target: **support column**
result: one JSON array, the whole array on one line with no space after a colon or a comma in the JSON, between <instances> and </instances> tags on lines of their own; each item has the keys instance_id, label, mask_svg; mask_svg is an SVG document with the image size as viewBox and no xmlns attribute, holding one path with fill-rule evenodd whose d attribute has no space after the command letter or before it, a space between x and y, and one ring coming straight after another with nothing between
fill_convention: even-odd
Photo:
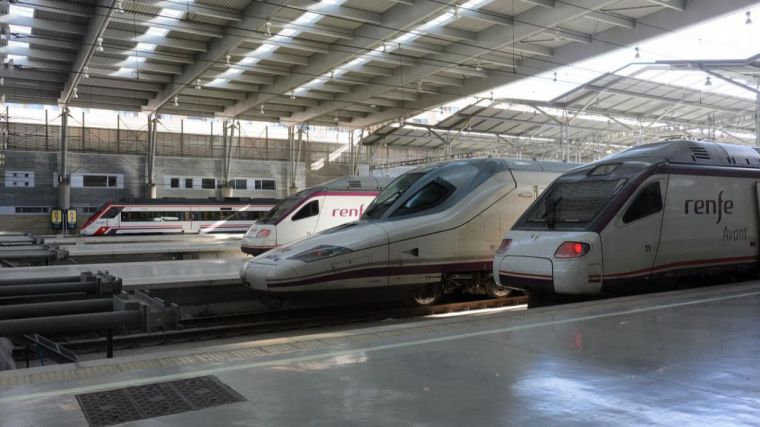
<instances>
[{"instance_id":1,"label":"support column","mask_svg":"<svg viewBox=\"0 0 760 427\"><path fill-rule=\"evenodd\" d=\"M60 209L70 209L70 178L67 171L68 132L68 124L69 110L67 106L62 106L61 121L60 146L60 166L58 182L58 204Z\"/></svg>"},{"instance_id":2,"label":"support column","mask_svg":"<svg viewBox=\"0 0 760 427\"><path fill-rule=\"evenodd\" d=\"M154 172L156 149L156 134L157 120L155 115L148 115L148 143L146 159L147 176L146 177L146 197L150 199L157 199L157 187L154 181Z\"/></svg>"},{"instance_id":3,"label":"support column","mask_svg":"<svg viewBox=\"0 0 760 427\"><path fill-rule=\"evenodd\" d=\"M760 148L760 92L756 93L755 116L755 146Z\"/></svg>"},{"instance_id":4,"label":"support column","mask_svg":"<svg viewBox=\"0 0 760 427\"><path fill-rule=\"evenodd\" d=\"M231 146L232 136L234 133L234 124L230 124L228 120L223 121L222 142L222 172L221 183L222 181L221 194L222 197L232 197L233 193L233 189L230 183L230 173L229 169L230 163L229 159L231 154Z\"/></svg>"}]
</instances>

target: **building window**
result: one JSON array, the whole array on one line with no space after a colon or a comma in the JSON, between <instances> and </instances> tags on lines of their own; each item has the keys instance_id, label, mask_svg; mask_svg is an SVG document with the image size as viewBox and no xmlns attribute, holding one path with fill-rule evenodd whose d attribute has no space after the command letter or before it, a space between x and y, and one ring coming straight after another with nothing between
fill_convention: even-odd
<instances>
[{"instance_id":1,"label":"building window","mask_svg":"<svg viewBox=\"0 0 760 427\"><path fill-rule=\"evenodd\" d=\"M203 178L201 182L201 187L204 189L215 189L216 187L216 180L212 178Z\"/></svg>"},{"instance_id":2,"label":"building window","mask_svg":"<svg viewBox=\"0 0 760 427\"><path fill-rule=\"evenodd\" d=\"M179 184L180 180L179 178L171 178L170 181L170 187L173 188L179 188Z\"/></svg>"},{"instance_id":3,"label":"building window","mask_svg":"<svg viewBox=\"0 0 760 427\"><path fill-rule=\"evenodd\" d=\"M34 172L24 171L5 171L5 187L16 187L29 188L34 187Z\"/></svg>"},{"instance_id":4,"label":"building window","mask_svg":"<svg viewBox=\"0 0 760 427\"><path fill-rule=\"evenodd\" d=\"M193 179L191 178L186 178L185 181L185 188L190 189L194 188L193 187Z\"/></svg>"},{"instance_id":5,"label":"building window","mask_svg":"<svg viewBox=\"0 0 760 427\"><path fill-rule=\"evenodd\" d=\"M101 175L83 175L82 178L83 187L108 188L115 188L117 185L117 176Z\"/></svg>"}]
</instances>

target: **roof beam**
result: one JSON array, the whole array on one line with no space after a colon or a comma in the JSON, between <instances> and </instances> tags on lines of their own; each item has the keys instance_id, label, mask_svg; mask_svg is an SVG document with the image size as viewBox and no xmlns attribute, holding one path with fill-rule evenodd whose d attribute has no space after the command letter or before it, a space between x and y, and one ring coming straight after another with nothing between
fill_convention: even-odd
<instances>
[{"instance_id":1,"label":"roof beam","mask_svg":"<svg viewBox=\"0 0 760 427\"><path fill-rule=\"evenodd\" d=\"M154 36L146 33L141 35L135 36L135 34L131 32L108 29L104 33L103 37L107 39L111 39L127 41L143 42L173 48L189 50L195 52L205 52L207 48L206 43L192 40L183 40L162 36Z\"/></svg>"},{"instance_id":2,"label":"roof beam","mask_svg":"<svg viewBox=\"0 0 760 427\"><path fill-rule=\"evenodd\" d=\"M687 0L647 0L651 3L658 5L675 10L680 11L686 11Z\"/></svg>"},{"instance_id":3,"label":"roof beam","mask_svg":"<svg viewBox=\"0 0 760 427\"><path fill-rule=\"evenodd\" d=\"M477 35L475 32L442 26L437 27L424 30L415 31L415 33L439 37L456 40L463 40L471 42L477 42Z\"/></svg>"},{"instance_id":4,"label":"roof beam","mask_svg":"<svg viewBox=\"0 0 760 427\"><path fill-rule=\"evenodd\" d=\"M514 22L512 17L492 12L483 12L476 10L470 9L458 8L457 13L459 16L503 26L512 26Z\"/></svg>"},{"instance_id":5,"label":"roof beam","mask_svg":"<svg viewBox=\"0 0 760 427\"><path fill-rule=\"evenodd\" d=\"M590 20L594 20L621 27L626 28L633 29L636 23L635 19L625 17L611 14L607 12L592 12L584 16L584 17Z\"/></svg>"},{"instance_id":6,"label":"roof beam","mask_svg":"<svg viewBox=\"0 0 760 427\"><path fill-rule=\"evenodd\" d=\"M80 85L87 86L95 86L112 88L117 86L121 89L152 92L155 93L161 90L161 85L159 84L142 81L119 79L108 76L92 76L88 79L83 79L80 83Z\"/></svg>"},{"instance_id":7,"label":"roof beam","mask_svg":"<svg viewBox=\"0 0 760 427\"><path fill-rule=\"evenodd\" d=\"M379 44L376 40L386 40L397 34L399 30L408 30L423 20L443 11L451 5L454 1L417 0L411 3L415 6L411 9L404 4L395 5L383 13L383 26L364 25L353 31L354 39L347 43L348 48L333 52L327 55L314 55L310 57L309 66L295 68L296 73L286 78L279 79L264 93L256 94L230 108L226 109L224 114L228 116L238 116L255 107L273 97L300 86L311 80L313 75L322 75L350 61L360 52L375 47Z\"/></svg>"},{"instance_id":8,"label":"roof beam","mask_svg":"<svg viewBox=\"0 0 760 427\"><path fill-rule=\"evenodd\" d=\"M224 37L218 26L186 21L179 19L173 19L168 17L164 17L160 20L154 20L156 16L138 14L129 12L122 14L115 14L110 18L114 21L129 24L136 24L165 29L171 32L180 32L211 37Z\"/></svg>"},{"instance_id":9,"label":"roof beam","mask_svg":"<svg viewBox=\"0 0 760 427\"><path fill-rule=\"evenodd\" d=\"M0 46L0 54L24 56L30 57L45 58L50 60L70 63L74 61L75 57L72 53L43 49L36 49L21 47Z\"/></svg>"},{"instance_id":10,"label":"roof beam","mask_svg":"<svg viewBox=\"0 0 760 427\"><path fill-rule=\"evenodd\" d=\"M96 4L92 18L90 18L87 31L82 39L83 44L74 62L71 70L71 74L62 91L59 100L61 104L68 104L71 99L73 92L83 75L82 71L93 55L96 49L96 41L102 37L111 18L115 11L114 7L116 0L98 0Z\"/></svg>"},{"instance_id":11,"label":"roof beam","mask_svg":"<svg viewBox=\"0 0 760 427\"><path fill-rule=\"evenodd\" d=\"M580 17L590 12L615 3L618 0L577 0L572 4L564 3L553 8L531 8L520 14L515 18L522 25L516 25L513 31L505 32L500 26L492 26L478 34L479 47L475 47L455 44L446 47L445 54L438 58L441 62L461 63L467 58L477 57L540 33L547 28L553 28L563 23ZM304 112L295 114L289 119L296 123L301 123L322 115L334 109L340 108L344 105L363 101L368 98L376 97L387 91L391 87L416 81L425 76L452 67L444 67L434 64L419 64L414 67L399 67L395 69L393 76L377 78L374 85L358 88L351 93L337 96L335 101L324 103L318 107L308 109ZM531 23L526 25L521 23Z\"/></svg>"},{"instance_id":12,"label":"roof beam","mask_svg":"<svg viewBox=\"0 0 760 427\"><path fill-rule=\"evenodd\" d=\"M243 19L239 11L231 9L190 2L182 2L174 0L134 0L129 3L146 4L160 8L187 12L191 14L224 19L231 21L240 21Z\"/></svg>"},{"instance_id":13,"label":"roof beam","mask_svg":"<svg viewBox=\"0 0 760 427\"><path fill-rule=\"evenodd\" d=\"M368 22L380 25L383 25L382 14L335 4L322 4L315 11L313 8L314 4L314 0L293 0L288 4L288 8L292 8L316 13L323 16L331 17L360 22Z\"/></svg>"},{"instance_id":14,"label":"roof beam","mask_svg":"<svg viewBox=\"0 0 760 427\"><path fill-rule=\"evenodd\" d=\"M520 0L525 3L547 8L551 8L555 7L555 0Z\"/></svg>"},{"instance_id":15,"label":"roof beam","mask_svg":"<svg viewBox=\"0 0 760 427\"><path fill-rule=\"evenodd\" d=\"M0 24L10 24L35 28L42 28L58 32L80 36L88 29L83 25L53 21L18 15L9 15L8 14L0 16ZM99 17L96 13L95 17Z\"/></svg>"},{"instance_id":16,"label":"roof beam","mask_svg":"<svg viewBox=\"0 0 760 427\"><path fill-rule=\"evenodd\" d=\"M238 29L256 28L265 25L267 21L263 16L270 16L278 11L282 5L272 3L252 2L243 12L244 20L233 27L226 27L224 37L212 40L207 50L198 56L195 63L186 66L181 75L176 77L172 82L145 106L145 110L150 111L158 110L184 88L193 82L209 68L230 51L236 48L247 39L247 31ZM287 0L281 3L286 4Z\"/></svg>"},{"instance_id":17,"label":"roof beam","mask_svg":"<svg viewBox=\"0 0 760 427\"><path fill-rule=\"evenodd\" d=\"M88 18L92 17L92 8L83 3L77 2L66 2L46 0L22 0L17 3L21 6L33 8L37 10L47 11L57 13Z\"/></svg>"}]
</instances>

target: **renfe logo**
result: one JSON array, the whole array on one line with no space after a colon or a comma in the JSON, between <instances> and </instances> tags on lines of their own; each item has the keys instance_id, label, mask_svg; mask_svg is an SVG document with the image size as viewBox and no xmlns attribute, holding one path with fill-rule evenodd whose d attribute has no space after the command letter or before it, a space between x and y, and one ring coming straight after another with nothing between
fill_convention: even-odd
<instances>
[{"instance_id":1,"label":"renfe logo","mask_svg":"<svg viewBox=\"0 0 760 427\"><path fill-rule=\"evenodd\" d=\"M690 214L690 206L693 213L699 215L713 215L717 214L717 219L716 224L720 222L724 213L729 215L733 213L732 210L734 206L734 202L731 200L723 200L722 195L724 191L720 191L717 200L697 200L689 199L685 201L685 214Z\"/></svg>"},{"instance_id":2,"label":"renfe logo","mask_svg":"<svg viewBox=\"0 0 760 427\"><path fill-rule=\"evenodd\" d=\"M332 217L359 217L363 214L365 207L364 203L358 208L337 208L332 210Z\"/></svg>"}]
</instances>

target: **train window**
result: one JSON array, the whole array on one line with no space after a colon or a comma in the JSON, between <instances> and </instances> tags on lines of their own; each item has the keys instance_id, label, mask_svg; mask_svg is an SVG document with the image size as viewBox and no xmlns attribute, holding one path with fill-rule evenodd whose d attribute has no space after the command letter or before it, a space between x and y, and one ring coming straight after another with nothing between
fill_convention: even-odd
<instances>
[{"instance_id":1,"label":"train window","mask_svg":"<svg viewBox=\"0 0 760 427\"><path fill-rule=\"evenodd\" d=\"M219 211L203 211L205 212L200 212L200 217L202 221L218 221L222 219L223 219L223 212Z\"/></svg>"},{"instance_id":2,"label":"train window","mask_svg":"<svg viewBox=\"0 0 760 427\"><path fill-rule=\"evenodd\" d=\"M620 163L615 163L613 164L606 164L600 165L596 167L590 172L589 171L589 176L596 176L607 175L611 173L617 169L620 165Z\"/></svg>"},{"instance_id":3,"label":"train window","mask_svg":"<svg viewBox=\"0 0 760 427\"><path fill-rule=\"evenodd\" d=\"M170 188L179 188L179 178L171 178L170 181Z\"/></svg>"},{"instance_id":4,"label":"train window","mask_svg":"<svg viewBox=\"0 0 760 427\"><path fill-rule=\"evenodd\" d=\"M117 186L117 180L116 176L98 175L82 175L82 187L95 187L108 188Z\"/></svg>"},{"instance_id":5,"label":"train window","mask_svg":"<svg viewBox=\"0 0 760 427\"><path fill-rule=\"evenodd\" d=\"M276 188L275 181L273 180L261 180L261 185L263 190L275 190Z\"/></svg>"},{"instance_id":6,"label":"train window","mask_svg":"<svg viewBox=\"0 0 760 427\"><path fill-rule=\"evenodd\" d=\"M412 196L390 216L393 217L400 216L427 210L437 206L444 202L455 189L451 184L441 180L437 180L429 183Z\"/></svg>"},{"instance_id":7,"label":"train window","mask_svg":"<svg viewBox=\"0 0 760 427\"><path fill-rule=\"evenodd\" d=\"M407 173L397 178L388 185L370 204L364 214L364 218L375 219L380 218L410 187L427 173L426 170L421 172Z\"/></svg>"},{"instance_id":8,"label":"train window","mask_svg":"<svg viewBox=\"0 0 760 427\"><path fill-rule=\"evenodd\" d=\"M189 189L193 188L193 179L191 178L186 178L185 181L185 188L189 188Z\"/></svg>"},{"instance_id":9,"label":"train window","mask_svg":"<svg viewBox=\"0 0 760 427\"><path fill-rule=\"evenodd\" d=\"M319 200L314 200L304 205L294 216L293 214L292 220L294 221L310 217L315 216L319 214Z\"/></svg>"},{"instance_id":10,"label":"train window","mask_svg":"<svg viewBox=\"0 0 760 427\"><path fill-rule=\"evenodd\" d=\"M245 179L234 179L232 182L232 187L235 189L247 189L247 180Z\"/></svg>"},{"instance_id":11,"label":"train window","mask_svg":"<svg viewBox=\"0 0 760 427\"><path fill-rule=\"evenodd\" d=\"M659 182L653 182L640 191L623 216L623 222L626 224L658 212L662 210L662 200Z\"/></svg>"},{"instance_id":12,"label":"train window","mask_svg":"<svg viewBox=\"0 0 760 427\"><path fill-rule=\"evenodd\" d=\"M182 212L166 211L142 211L138 212L130 211L129 212L121 211L121 222L168 222L179 221L183 216Z\"/></svg>"},{"instance_id":13,"label":"train window","mask_svg":"<svg viewBox=\"0 0 760 427\"><path fill-rule=\"evenodd\" d=\"M212 178L203 178L201 182L201 187L204 189L212 189L216 188L216 180Z\"/></svg>"},{"instance_id":14,"label":"train window","mask_svg":"<svg viewBox=\"0 0 760 427\"><path fill-rule=\"evenodd\" d=\"M101 218L106 219L116 218L117 214L121 211L121 208L116 207L112 207L102 215Z\"/></svg>"}]
</instances>

